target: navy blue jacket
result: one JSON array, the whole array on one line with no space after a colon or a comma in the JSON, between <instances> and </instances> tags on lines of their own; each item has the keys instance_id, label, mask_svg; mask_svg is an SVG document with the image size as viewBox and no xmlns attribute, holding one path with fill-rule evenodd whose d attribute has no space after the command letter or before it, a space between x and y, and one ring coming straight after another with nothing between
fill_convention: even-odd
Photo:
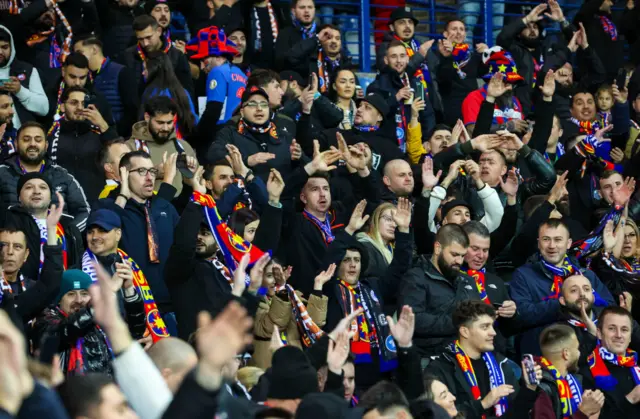
<instances>
[{"instance_id":1,"label":"navy blue jacket","mask_svg":"<svg viewBox=\"0 0 640 419\"><path fill-rule=\"evenodd\" d=\"M510 284L510 293L512 300L516 302L521 326L526 331L518 336L517 349L522 353L531 353L535 355L541 355L538 339L543 328L560 320L561 316L559 299L551 299L545 300L551 293L553 282L553 276L538 259L537 253L529 262L516 270L513 274ZM614 305L615 301L607 288L600 280L592 270L582 270L582 275L589 279L595 292L610 305ZM577 262L573 263L578 266Z\"/></svg>"},{"instance_id":2,"label":"navy blue jacket","mask_svg":"<svg viewBox=\"0 0 640 419\"><path fill-rule=\"evenodd\" d=\"M134 199L129 199L124 209L117 205L113 199L100 199L97 204L98 208L108 208L120 215L122 222L122 237L118 246L136 261L144 273L149 283L160 312L172 312L169 294L163 278L164 267L174 238L174 231L179 219L178 213L171 203L157 196L152 196L150 216L154 221L159 243L159 263L150 263L147 239L147 227L143 205L138 203Z\"/></svg>"}]
</instances>

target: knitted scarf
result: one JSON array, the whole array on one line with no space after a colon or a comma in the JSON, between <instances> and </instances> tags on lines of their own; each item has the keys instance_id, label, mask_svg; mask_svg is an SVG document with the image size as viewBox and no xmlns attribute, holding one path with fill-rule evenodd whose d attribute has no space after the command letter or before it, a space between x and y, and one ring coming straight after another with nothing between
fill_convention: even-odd
<instances>
[{"instance_id":1,"label":"knitted scarf","mask_svg":"<svg viewBox=\"0 0 640 419\"><path fill-rule=\"evenodd\" d=\"M324 243L328 246L335 238L335 237L332 231L333 230L343 226L342 224L336 225L331 224L335 221L335 213L331 210L327 213L324 221L320 220L308 211L305 209L303 212L303 216L319 229L322 235Z\"/></svg>"},{"instance_id":2,"label":"knitted scarf","mask_svg":"<svg viewBox=\"0 0 640 419\"><path fill-rule=\"evenodd\" d=\"M13 294L13 290L11 286L1 273L0 274L0 303L2 300L1 295L7 293L9 294ZM18 279L20 286L20 292L22 292L26 291L25 280L24 276L21 274L19 274Z\"/></svg>"},{"instance_id":3,"label":"knitted scarf","mask_svg":"<svg viewBox=\"0 0 640 419\"><path fill-rule=\"evenodd\" d=\"M63 267L65 271L68 267L68 258L67 243L64 229L60 222L58 223L56 229L56 244L62 246ZM32 216L38 227L40 234L40 249L39 274L41 274L44 263L44 247L47 243L48 239L48 232L47 228L46 223L38 223L36 218Z\"/></svg>"},{"instance_id":4,"label":"knitted scarf","mask_svg":"<svg viewBox=\"0 0 640 419\"><path fill-rule=\"evenodd\" d=\"M587 362L594 379L597 388L606 391L613 391L619 382L610 373L606 364L607 362L613 365L629 368L632 377L636 386L640 384L640 367L638 367L638 354L634 351L627 348L625 356L618 355L611 352L601 345L599 340L593 352L588 357Z\"/></svg>"},{"instance_id":5,"label":"knitted scarf","mask_svg":"<svg viewBox=\"0 0 640 419\"><path fill-rule=\"evenodd\" d=\"M608 16L604 15L600 15L599 18L602 28L605 33L609 35L612 41L617 41L618 38L617 29L615 25L611 19Z\"/></svg>"},{"instance_id":6,"label":"knitted scarf","mask_svg":"<svg viewBox=\"0 0 640 419\"><path fill-rule=\"evenodd\" d=\"M9 3L9 14L13 15L17 15L21 13L21 12L24 7L24 0L10 0Z\"/></svg>"},{"instance_id":7,"label":"knitted scarf","mask_svg":"<svg viewBox=\"0 0 640 419\"><path fill-rule=\"evenodd\" d=\"M336 59L332 60L324 54L323 49L319 41L318 42L318 53L317 60L318 74L318 78L319 84L318 89L320 93L325 93L329 91L330 81L331 83L330 77L334 74L336 70L340 65L340 59Z\"/></svg>"},{"instance_id":8,"label":"knitted scarf","mask_svg":"<svg viewBox=\"0 0 640 419\"><path fill-rule=\"evenodd\" d=\"M491 303L486 291L486 287L485 276L486 270L487 269L483 268L479 270L467 269L463 269L462 271L474 279L475 284L481 299L481 300L490 305Z\"/></svg>"},{"instance_id":9,"label":"knitted scarf","mask_svg":"<svg viewBox=\"0 0 640 419\"><path fill-rule=\"evenodd\" d=\"M373 362L372 350L377 351L380 359L380 371L385 372L397 368L397 351L394 339L390 334L388 324L385 319L378 298L372 289L361 283L353 286L338 278L339 293L341 297L340 302L345 316L362 307L363 313L356 318L351 325L351 330L354 334L351 343L351 351L354 355L354 362L357 364Z\"/></svg>"},{"instance_id":10,"label":"knitted scarf","mask_svg":"<svg viewBox=\"0 0 640 419\"><path fill-rule=\"evenodd\" d=\"M6 127L4 134L0 140L0 159L5 160L10 157L16 153L16 149L15 142L17 134L17 129L10 127L12 128Z\"/></svg>"},{"instance_id":11,"label":"knitted scarf","mask_svg":"<svg viewBox=\"0 0 640 419\"><path fill-rule=\"evenodd\" d=\"M313 23L309 27L305 27L298 19L297 20L292 12L292 22L294 27L299 30L301 34L303 39L308 39L314 37L316 34L317 25L314 19Z\"/></svg>"},{"instance_id":12,"label":"knitted scarf","mask_svg":"<svg viewBox=\"0 0 640 419\"><path fill-rule=\"evenodd\" d=\"M449 349L455 356L456 361L461 369L467 383L471 388L471 392L475 400L481 400L482 396L473 367L471 360L464 352L460 345L459 339L454 343L450 344ZM496 388L506 383L504 375L492 352L483 352L482 357L489 372L490 384L491 389ZM506 397L502 397L494 407L495 416L499 417L506 413L508 406L508 401ZM488 415L482 415L482 419L486 419Z\"/></svg>"},{"instance_id":13,"label":"knitted scarf","mask_svg":"<svg viewBox=\"0 0 640 419\"><path fill-rule=\"evenodd\" d=\"M540 260L544 267L553 274L553 284L551 290L551 294L542 300L558 299L559 297L564 279L580 271L579 267L575 266L567 255L565 255L561 266L556 266L549 263L540 254Z\"/></svg>"},{"instance_id":14,"label":"knitted scarf","mask_svg":"<svg viewBox=\"0 0 640 419\"><path fill-rule=\"evenodd\" d=\"M601 124L598 120L594 121L580 121L571 116L570 121L579 127L579 133L590 135L591 134L595 134L595 132L601 128Z\"/></svg>"},{"instance_id":15,"label":"knitted scarf","mask_svg":"<svg viewBox=\"0 0 640 419\"><path fill-rule=\"evenodd\" d=\"M253 19L255 26L255 30L254 47L255 51L262 51L262 29L260 25L260 20L258 14L257 8L253 6ZM270 26L272 36L274 45L278 37L279 30L278 25L273 7L270 1L267 1L267 8L269 16Z\"/></svg>"},{"instance_id":16,"label":"knitted scarf","mask_svg":"<svg viewBox=\"0 0 640 419\"><path fill-rule=\"evenodd\" d=\"M573 326L581 329L585 331L588 331L586 324L579 320L574 318L570 318L566 321ZM597 325L597 316L596 318L593 312L591 314L592 321Z\"/></svg>"},{"instance_id":17,"label":"knitted scarf","mask_svg":"<svg viewBox=\"0 0 640 419\"><path fill-rule=\"evenodd\" d=\"M136 50L139 57L142 62L146 61L147 57L143 47L138 43L136 46ZM167 54L172 46L171 43L166 43L161 51L165 54Z\"/></svg>"},{"instance_id":18,"label":"knitted scarf","mask_svg":"<svg viewBox=\"0 0 640 419\"><path fill-rule=\"evenodd\" d=\"M583 239L573 242L570 251L579 259L583 258L599 251L603 248L604 242L602 235L608 221L612 220L615 228L618 224L622 215L622 208L613 207L608 213L603 216L598 225L588 236Z\"/></svg>"},{"instance_id":19,"label":"knitted scarf","mask_svg":"<svg viewBox=\"0 0 640 419\"><path fill-rule=\"evenodd\" d=\"M563 418L570 418L577 410L582 401L582 389L580 384L576 378L571 374L567 374L566 378L562 377L558 370L545 358L541 357L539 360L542 365L553 377L556 383L558 389Z\"/></svg>"},{"instance_id":20,"label":"knitted scarf","mask_svg":"<svg viewBox=\"0 0 640 419\"><path fill-rule=\"evenodd\" d=\"M286 284L284 285L276 285L275 289L277 293L282 290L286 290L292 305L292 311L301 339L301 341L305 348L309 348L319 339L325 334L316 324L308 313L306 307L291 285ZM284 338L287 339L286 330L283 330Z\"/></svg>"},{"instance_id":21,"label":"knitted scarf","mask_svg":"<svg viewBox=\"0 0 640 419\"><path fill-rule=\"evenodd\" d=\"M55 11L53 26L48 30L31 35L26 42L29 47L39 44L47 40L50 40L50 52L49 56L50 62L49 64L50 68L60 68L67 57L71 52L71 46L73 38L73 33L72 28L66 17L62 12L57 4L57 0L52 0L53 7L54 13ZM62 44L62 46L60 46L56 36L57 19L59 19L67 32L67 35Z\"/></svg>"},{"instance_id":22,"label":"knitted scarf","mask_svg":"<svg viewBox=\"0 0 640 419\"><path fill-rule=\"evenodd\" d=\"M377 125L355 125L353 128L361 132L374 132L379 130L379 126Z\"/></svg>"},{"instance_id":23,"label":"knitted scarf","mask_svg":"<svg viewBox=\"0 0 640 419\"><path fill-rule=\"evenodd\" d=\"M163 338L169 336L166 326L158 310L149 284L144 274L139 266L132 258L121 249L117 249L117 253L123 262L128 262L131 266L133 273L133 282L138 293L143 299L146 323L148 332L151 336L154 343ZM82 271L86 273L95 283L97 280L97 274L93 263L99 263L97 258L88 248L83 255L82 260Z\"/></svg>"},{"instance_id":24,"label":"knitted scarf","mask_svg":"<svg viewBox=\"0 0 640 419\"><path fill-rule=\"evenodd\" d=\"M406 134L408 126L407 121L405 107L405 102L398 103L398 109L395 116L396 122L396 139L397 139L399 148L404 152L406 151ZM406 72L399 76L403 86L411 88L409 77Z\"/></svg>"},{"instance_id":25,"label":"knitted scarf","mask_svg":"<svg viewBox=\"0 0 640 419\"><path fill-rule=\"evenodd\" d=\"M425 59L414 75L423 86L425 99L426 100L429 94L428 90L428 86L431 82L431 76L430 71L427 65ZM405 47L407 55L411 58L418 51L420 46L418 42L413 38L408 42L403 41L399 36L395 35L394 34L394 38L403 43Z\"/></svg>"},{"instance_id":26,"label":"knitted scarf","mask_svg":"<svg viewBox=\"0 0 640 419\"><path fill-rule=\"evenodd\" d=\"M467 75L463 70L463 69L469 62L472 54L469 45L465 43L453 43L452 58L453 56L453 66L457 73L461 79L465 79Z\"/></svg>"},{"instance_id":27,"label":"knitted scarf","mask_svg":"<svg viewBox=\"0 0 640 419\"><path fill-rule=\"evenodd\" d=\"M66 376L80 375L84 375L86 371L85 367L84 352L84 337L79 337L71 348L68 349L67 358L66 368L64 372ZM99 325L95 324L94 326L103 339L108 348L108 351L111 359L113 359L114 355L109 341L106 335ZM59 307L55 308L63 317L67 318L70 316Z\"/></svg>"},{"instance_id":28,"label":"knitted scarf","mask_svg":"<svg viewBox=\"0 0 640 419\"><path fill-rule=\"evenodd\" d=\"M247 121L241 118L238 123L237 130L239 134L243 134L248 131L248 132L260 134L269 133L272 139L278 140L278 136L276 126L273 121L260 125L254 124Z\"/></svg>"},{"instance_id":29,"label":"knitted scarf","mask_svg":"<svg viewBox=\"0 0 640 419\"><path fill-rule=\"evenodd\" d=\"M146 140L133 138L135 147L139 151L143 151L151 156L151 151L148 146ZM186 151L180 140L174 137L173 142L177 153L180 154L186 153Z\"/></svg>"},{"instance_id":30,"label":"knitted scarf","mask_svg":"<svg viewBox=\"0 0 640 419\"><path fill-rule=\"evenodd\" d=\"M603 252L602 259L609 268L618 273L627 276L633 276L637 278L640 273L640 261L637 257L625 258L617 258L612 254L608 252Z\"/></svg>"}]
</instances>

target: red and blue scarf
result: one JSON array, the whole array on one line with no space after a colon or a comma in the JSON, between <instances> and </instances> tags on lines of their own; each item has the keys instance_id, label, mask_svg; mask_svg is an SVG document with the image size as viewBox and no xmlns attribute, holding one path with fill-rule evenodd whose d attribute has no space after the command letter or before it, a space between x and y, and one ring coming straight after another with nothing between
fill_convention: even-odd
<instances>
[{"instance_id":1,"label":"red and blue scarf","mask_svg":"<svg viewBox=\"0 0 640 419\"><path fill-rule=\"evenodd\" d=\"M331 211L327 212L326 216L324 221L322 221L306 210L303 211L303 216L319 229L323 237L323 240L327 246L335 239L335 237L332 230L343 226L342 224L336 225L332 225L332 223L335 219L335 214Z\"/></svg>"},{"instance_id":2,"label":"red and blue scarf","mask_svg":"<svg viewBox=\"0 0 640 419\"><path fill-rule=\"evenodd\" d=\"M449 350L453 353L467 383L471 388L471 392L474 400L481 400L482 396L471 360L465 353L461 347L459 340L457 340L449 346ZM490 388L493 389L505 384L506 382L504 375L492 352L482 352L482 357L489 373L490 384ZM506 397L502 397L494 407L495 416L499 417L505 414L508 408L508 401ZM482 419L486 419L488 415L482 415Z\"/></svg>"},{"instance_id":3,"label":"red and blue scarf","mask_svg":"<svg viewBox=\"0 0 640 419\"><path fill-rule=\"evenodd\" d=\"M453 56L453 66L457 73L461 79L465 79L467 75L463 70L470 60L472 52L468 44L464 43L453 43L452 58Z\"/></svg>"},{"instance_id":4,"label":"red and blue scarf","mask_svg":"<svg viewBox=\"0 0 640 419\"><path fill-rule=\"evenodd\" d=\"M416 71L414 75L422 85L424 89L424 95L426 101L429 94L428 87L432 80L430 72L425 60L423 62L420 66ZM403 41L401 38L394 34L394 38L402 43L405 47L407 55L411 58L418 51L420 46L418 42L413 38L408 42Z\"/></svg>"},{"instance_id":5,"label":"red and blue scarf","mask_svg":"<svg viewBox=\"0 0 640 419\"><path fill-rule=\"evenodd\" d=\"M576 378L571 374L567 374L566 378L561 376L558 370L545 358L543 357L539 358L540 363L553 377L557 386L561 404L563 418L570 418L578 409L582 401L582 389L580 384Z\"/></svg>"},{"instance_id":6,"label":"red and blue scarf","mask_svg":"<svg viewBox=\"0 0 640 419\"><path fill-rule=\"evenodd\" d=\"M487 269L483 268L479 270L467 269L462 271L474 279L475 284L481 299L481 300L490 305L491 303L486 291L486 287L485 276L486 270Z\"/></svg>"},{"instance_id":7,"label":"red and blue scarf","mask_svg":"<svg viewBox=\"0 0 640 419\"><path fill-rule=\"evenodd\" d=\"M626 354L623 356L612 353L600 344L600 340L593 352L588 357L587 362L595 382L597 388L606 391L613 391L619 382L611 375L606 365L607 362L613 365L629 368L631 374L635 385L640 385L640 367L638 367L638 354L634 351L630 349L626 349Z\"/></svg>"},{"instance_id":8,"label":"red and blue scarf","mask_svg":"<svg viewBox=\"0 0 640 419\"><path fill-rule=\"evenodd\" d=\"M612 41L617 41L618 38L617 29L615 25L611 19L608 16L604 15L600 15L599 18L601 24L604 32L608 34L610 37Z\"/></svg>"}]
</instances>

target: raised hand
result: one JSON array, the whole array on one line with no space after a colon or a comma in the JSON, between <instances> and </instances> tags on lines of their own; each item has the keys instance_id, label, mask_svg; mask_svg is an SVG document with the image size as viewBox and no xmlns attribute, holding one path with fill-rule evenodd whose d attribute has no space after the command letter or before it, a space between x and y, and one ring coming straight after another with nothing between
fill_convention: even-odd
<instances>
[{"instance_id":1,"label":"raised hand","mask_svg":"<svg viewBox=\"0 0 640 419\"><path fill-rule=\"evenodd\" d=\"M302 151L301 147L294 138L290 146L290 148L291 160L295 161L300 159L302 155Z\"/></svg>"},{"instance_id":2,"label":"raised hand","mask_svg":"<svg viewBox=\"0 0 640 419\"><path fill-rule=\"evenodd\" d=\"M586 327L588 332L594 336L596 335L596 330L597 328L591 316L591 313L587 313L586 309L587 305L587 303L583 300L580 305L581 313L581 319L583 323Z\"/></svg>"},{"instance_id":3,"label":"raised hand","mask_svg":"<svg viewBox=\"0 0 640 419\"><path fill-rule=\"evenodd\" d=\"M412 206L410 202L407 198L399 198L397 207L396 211L393 211L392 214L393 219L399 231L404 233L408 233L412 215Z\"/></svg>"},{"instance_id":4,"label":"raised hand","mask_svg":"<svg viewBox=\"0 0 640 419\"><path fill-rule=\"evenodd\" d=\"M56 195L58 204L52 204L47 215L46 222L48 229L54 229L54 238L55 236L55 229L60 221L61 218L64 212L65 201L64 198L60 192L56 191Z\"/></svg>"},{"instance_id":5,"label":"raised hand","mask_svg":"<svg viewBox=\"0 0 640 419\"><path fill-rule=\"evenodd\" d=\"M515 391L511 385L504 384L497 387L493 388L485 398L481 400L482 407L486 410L498 403L502 397L507 397Z\"/></svg>"},{"instance_id":6,"label":"raised hand","mask_svg":"<svg viewBox=\"0 0 640 419\"><path fill-rule=\"evenodd\" d=\"M620 307L624 308L625 309L630 313L632 312L632 307L633 299L632 294L626 291L619 296L620 303Z\"/></svg>"},{"instance_id":7,"label":"raised hand","mask_svg":"<svg viewBox=\"0 0 640 419\"><path fill-rule=\"evenodd\" d=\"M443 57L448 57L452 54L453 46L451 41L445 38L438 41L438 49L440 53Z\"/></svg>"},{"instance_id":8,"label":"raised hand","mask_svg":"<svg viewBox=\"0 0 640 419\"><path fill-rule=\"evenodd\" d=\"M344 332L351 328L351 324L357 317L363 313L363 308L359 308L347 316L340 320L333 330L328 334L328 337L333 340L335 340L339 334Z\"/></svg>"},{"instance_id":9,"label":"raised hand","mask_svg":"<svg viewBox=\"0 0 640 419\"><path fill-rule=\"evenodd\" d=\"M624 159L624 153L620 148L616 147L610 151L610 156L613 162L616 163L621 163Z\"/></svg>"},{"instance_id":10,"label":"raised hand","mask_svg":"<svg viewBox=\"0 0 640 419\"><path fill-rule=\"evenodd\" d=\"M235 270L233 275L233 279L232 294L237 297L241 297L244 292L246 288L246 270L248 266L250 258L248 253L242 257Z\"/></svg>"},{"instance_id":11,"label":"raised hand","mask_svg":"<svg viewBox=\"0 0 640 419\"><path fill-rule=\"evenodd\" d=\"M273 159L276 157L274 153L263 152L259 152L249 156L247 162L250 167L254 167L260 164L264 164Z\"/></svg>"},{"instance_id":12,"label":"raised hand","mask_svg":"<svg viewBox=\"0 0 640 419\"><path fill-rule=\"evenodd\" d=\"M614 128L613 124L610 124L605 127L597 130L596 131L594 135L596 142L597 145L601 145L599 144L606 142L611 142L611 140L607 138L605 138L605 134L609 133Z\"/></svg>"},{"instance_id":13,"label":"raised hand","mask_svg":"<svg viewBox=\"0 0 640 419\"><path fill-rule=\"evenodd\" d=\"M324 285L334 276L336 268L336 263L332 263L325 271L320 272L314 279L314 290L318 291L322 290Z\"/></svg>"},{"instance_id":14,"label":"raised hand","mask_svg":"<svg viewBox=\"0 0 640 419\"><path fill-rule=\"evenodd\" d=\"M423 56L426 57L428 53L428 52L432 47L435 41L436 40L433 39L429 40L420 45L419 49L419 53Z\"/></svg>"},{"instance_id":15,"label":"raised hand","mask_svg":"<svg viewBox=\"0 0 640 419\"><path fill-rule=\"evenodd\" d=\"M472 139L471 142L473 149L482 153L486 152L492 149L495 149L501 146L503 142L503 138L496 134L483 134Z\"/></svg>"},{"instance_id":16,"label":"raised hand","mask_svg":"<svg viewBox=\"0 0 640 419\"><path fill-rule=\"evenodd\" d=\"M448 171L446 176L440 184L443 188L447 189L449 185L455 181L460 174L460 168L464 166L466 160L457 160L451 164Z\"/></svg>"},{"instance_id":17,"label":"raised hand","mask_svg":"<svg viewBox=\"0 0 640 419\"><path fill-rule=\"evenodd\" d=\"M363 215L366 208L367 202L366 200L361 200L356 206L352 214L348 225L345 230L348 234L353 235L357 231L361 229L369 218L369 215Z\"/></svg>"},{"instance_id":18,"label":"raised hand","mask_svg":"<svg viewBox=\"0 0 640 419\"><path fill-rule=\"evenodd\" d=\"M561 199L564 194L566 190L566 185L568 181L567 179L568 175L568 171L565 171L562 175L558 176L554 185L549 193L547 201L553 205Z\"/></svg>"},{"instance_id":19,"label":"raised hand","mask_svg":"<svg viewBox=\"0 0 640 419\"><path fill-rule=\"evenodd\" d=\"M422 176L423 190L432 190L438 183L442 174L442 170L439 170L434 176L433 167L433 161L431 157L426 157L422 165Z\"/></svg>"},{"instance_id":20,"label":"raised hand","mask_svg":"<svg viewBox=\"0 0 640 419\"><path fill-rule=\"evenodd\" d=\"M543 84L539 87L542 93L544 98L552 98L555 92L556 83L555 82L555 75L553 71L549 70L545 75Z\"/></svg>"},{"instance_id":21,"label":"raised hand","mask_svg":"<svg viewBox=\"0 0 640 419\"><path fill-rule=\"evenodd\" d=\"M580 29L577 41L579 46L584 50L585 49L589 46L588 42L587 33L582 23L581 21L579 24Z\"/></svg>"},{"instance_id":22,"label":"raised hand","mask_svg":"<svg viewBox=\"0 0 640 419\"><path fill-rule=\"evenodd\" d=\"M568 49L574 54L577 50L579 45L578 44L579 39L581 35L581 31L579 30L574 32L571 39L567 46Z\"/></svg>"},{"instance_id":23,"label":"raised hand","mask_svg":"<svg viewBox=\"0 0 640 419\"><path fill-rule=\"evenodd\" d=\"M523 147L523 143L517 135L508 131L498 131L497 133L503 141L501 146L507 149L512 150L519 150Z\"/></svg>"},{"instance_id":24,"label":"raised hand","mask_svg":"<svg viewBox=\"0 0 640 419\"><path fill-rule=\"evenodd\" d=\"M529 13L524 19L523 17L523 23L526 25L530 23L534 23L539 21L543 19L545 17L541 14L546 10L547 10L547 4L543 3L541 3L532 9Z\"/></svg>"},{"instance_id":25,"label":"raised hand","mask_svg":"<svg viewBox=\"0 0 640 419\"><path fill-rule=\"evenodd\" d=\"M619 88L615 82L612 86L612 94L616 102L623 104L627 102L629 93L628 90L628 85L630 78L627 77L625 80L625 84L622 89Z\"/></svg>"},{"instance_id":26,"label":"raised hand","mask_svg":"<svg viewBox=\"0 0 640 419\"><path fill-rule=\"evenodd\" d=\"M272 354L273 353L275 352L279 349L285 346L280 337L280 333L279 329L277 325L273 325L273 331L271 336L269 348Z\"/></svg>"},{"instance_id":27,"label":"raised hand","mask_svg":"<svg viewBox=\"0 0 640 419\"><path fill-rule=\"evenodd\" d=\"M285 269L280 265L274 262L273 267L273 273L276 284L280 286L285 286L287 282L291 275L292 270L292 266L290 266Z\"/></svg>"},{"instance_id":28,"label":"raised hand","mask_svg":"<svg viewBox=\"0 0 640 419\"><path fill-rule=\"evenodd\" d=\"M166 151L163 155L163 159L162 166L161 170L163 175L162 178L163 182L171 184L173 181L177 173L177 166L176 166L178 154L177 152L172 153L168 155ZM160 173L157 177L160 178Z\"/></svg>"},{"instance_id":29,"label":"raised hand","mask_svg":"<svg viewBox=\"0 0 640 419\"><path fill-rule=\"evenodd\" d=\"M337 132L336 136L339 149L342 159L350 166L357 171L358 170L362 170L366 168L366 164L367 162L364 153L360 152L357 147L354 146L348 147L346 142L344 138L341 133Z\"/></svg>"},{"instance_id":30,"label":"raised hand","mask_svg":"<svg viewBox=\"0 0 640 419\"><path fill-rule=\"evenodd\" d=\"M281 175L278 170L272 168L270 171L266 186L269 198L269 203L276 204L280 202L280 198L285 186L285 184Z\"/></svg>"},{"instance_id":31,"label":"raised hand","mask_svg":"<svg viewBox=\"0 0 640 419\"><path fill-rule=\"evenodd\" d=\"M396 94L396 100L399 102L410 99L412 97L413 93L410 87L406 86L405 86L398 90Z\"/></svg>"},{"instance_id":32,"label":"raised hand","mask_svg":"<svg viewBox=\"0 0 640 419\"><path fill-rule=\"evenodd\" d=\"M602 233L604 250L607 252L611 252L614 248L616 244L616 237L614 229L614 225L612 220L608 220Z\"/></svg>"},{"instance_id":33,"label":"raised hand","mask_svg":"<svg viewBox=\"0 0 640 419\"><path fill-rule=\"evenodd\" d=\"M545 16L552 20L556 22L560 22L564 21L564 17L563 12L557 0L549 0L548 3L549 7L549 11L548 13L544 13Z\"/></svg>"},{"instance_id":34,"label":"raised hand","mask_svg":"<svg viewBox=\"0 0 640 419\"><path fill-rule=\"evenodd\" d=\"M423 99L419 98L415 98L411 106L412 112L412 114L411 119L417 121L419 117L419 112L425 109L426 107L426 103Z\"/></svg>"},{"instance_id":35,"label":"raised hand","mask_svg":"<svg viewBox=\"0 0 640 419\"><path fill-rule=\"evenodd\" d=\"M513 197L517 196L519 184L518 178L515 173L515 168L508 171L507 174L507 179L505 182L500 176L500 184L502 189L507 196Z\"/></svg>"},{"instance_id":36,"label":"raised hand","mask_svg":"<svg viewBox=\"0 0 640 419\"><path fill-rule=\"evenodd\" d=\"M241 153L236 146L231 144L227 144L226 147L228 154L224 157L231 166L234 173L235 174L244 178L250 169L244 164Z\"/></svg>"},{"instance_id":37,"label":"raised hand","mask_svg":"<svg viewBox=\"0 0 640 419\"><path fill-rule=\"evenodd\" d=\"M341 158L342 154L338 149L332 148L323 152L320 152L320 146L318 140L314 140L314 147L313 160L305 166L305 170L309 176L317 172L327 172L336 169L336 165L332 165Z\"/></svg>"},{"instance_id":38,"label":"raised hand","mask_svg":"<svg viewBox=\"0 0 640 419\"><path fill-rule=\"evenodd\" d=\"M483 43L479 43L475 45L475 49L477 53L481 54L489 48L487 44Z\"/></svg>"},{"instance_id":39,"label":"raised hand","mask_svg":"<svg viewBox=\"0 0 640 419\"><path fill-rule=\"evenodd\" d=\"M585 390L582 396L582 402L579 407L580 411L587 416L595 415L595 414L599 413L604 404L605 398L603 394L600 390Z\"/></svg>"},{"instance_id":40,"label":"raised hand","mask_svg":"<svg viewBox=\"0 0 640 419\"><path fill-rule=\"evenodd\" d=\"M415 315L411 307L407 305L404 305L398 318L398 322L396 324L391 316L387 316L387 319L391 334L398 344L399 348L407 348L412 346L412 340L415 328Z\"/></svg>"},{"instance_id":41,"label":"raised hand","mask_svg":"<svg viewBox=\"0 0 640 419\"><path fill-rule=\"evenodd\" d=\"M329 343L327 355L327 364L329 371L330 371L337 375L342 375L342 367L348 358L350 351L350 339L349 332L344 331L336 335L335 340L329 340Z\"/></svg>"},{"instance_id":42,"label":"raised hand","mask_svg":"<svg viewBox=\"0 0 640 419\"><path fill-rule=\"evenodd\" d=\"M626 206L629 201L633 191L627 183L623 183L621 186L613 190L613 200L616 206Z\"/></svg>"},{"instance_id":43,"label":"raised hand","mask_svg":"<svg viewBox=\"0 0 640 419\"><path fill-rule=\"evenodd\" d=\"M510 89L509 85L504 81L504 75L499 72L495 72L487 85L487 98L491 97L495 99L502 96L506 92Z\"/></svg>"},{"instance_id":44,"label":"raised hand","mask_svg":"<svg viewBox=\"0 0 640 419\"><path fill-rule=\"evenodd\" d=\"M204 184L203 180L204 166L199 166L195 172L193 177L190 179L186 179L186 183L191 186L193 190L202 194L207 194L206 186Z\"/></svg>"},{"instance_id":45,"label":"raised hand","mask_svg":"<svg viewBox=\"0 0 640 419\"><path fill-rule=\"evenodd\" d=\"M127 199L131 197L131 194L129 186L129 170L125 167L121 167L119 168L120 180L120 194L126 197Z\"/></svg>"},{"instance_id":46,"label":"raised hand","mask_svg":"<svg viewBox=\"0 0 640 419\"><path fill-rule=\"evenodd\" d=\"M256 261L250 272L250 283L247 291L253 292L257 291L261 287L264 275L264 269L271 259L271 256L266 252L261 258Z\"/></svg>"}]
</instances>

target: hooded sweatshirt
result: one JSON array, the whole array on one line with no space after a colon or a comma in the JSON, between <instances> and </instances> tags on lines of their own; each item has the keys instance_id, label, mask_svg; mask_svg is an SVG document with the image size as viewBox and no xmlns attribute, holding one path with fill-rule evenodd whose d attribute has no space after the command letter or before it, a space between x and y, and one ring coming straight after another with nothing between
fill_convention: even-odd
<instances>
[{"instance_id":1,"label":"hooded sweatshirt","mask_svg":"<svg viewBox=\"0 0 640 419\"><path fill-rule=\"evenodd\" d=\"M154 167L162 163L164 153L167 152L167 157L173 153L180 153L184 152L188 156L195 157L195 153L190 144L186 141L177 139L174 131L170 136L169 140L161 144L155 141L149 131L147 121L141 121L134 124L131 137L126 143L135 150L142 150L148 152L151 156ZM178 170L172 184L177 190L175 197L182 192L182 176ZM157 191L162 182L162 178L158 177L153 188Z\"/></svg>"},{"instance_id":2,"label":"hooded sweatshirt","mask_svg":"<svg viewBox=\"0 0 640 419\"><path fill-rule=\"evenodd\" d=\"M4 31L9 34L11 47L11 54L4 66L0 67L0 80L7 80L12 76L17 77L22 86L18 93L13 95L14 101L16 108L12 122L15 129L19 129L21 125L21 119L19 115L22 114L23 119L27 119L23 111L27 111L40 116L44 116L48 113L49 107L49 102L43 88L39 74L37 69L26 63L15 59L16 51L14 43L13 34L4 26L0 25L0 30Z\"/></svg>"}]
</instances>

